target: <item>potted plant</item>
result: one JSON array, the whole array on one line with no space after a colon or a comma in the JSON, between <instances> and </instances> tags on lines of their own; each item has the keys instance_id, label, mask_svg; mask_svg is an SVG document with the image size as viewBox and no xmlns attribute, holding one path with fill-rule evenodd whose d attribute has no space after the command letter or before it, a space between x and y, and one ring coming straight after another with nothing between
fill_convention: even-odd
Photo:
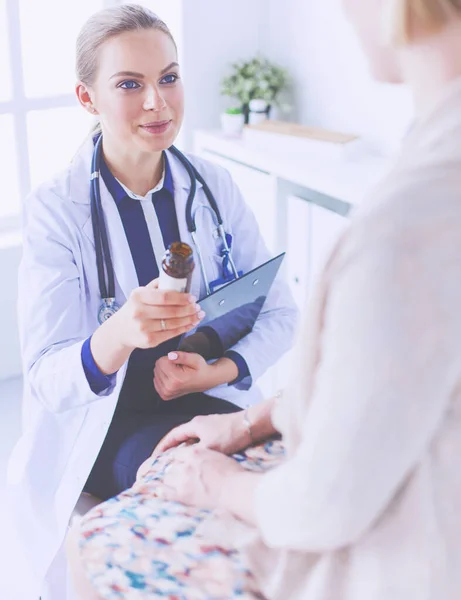
<instances>
[{"instance_id":1,"label":"potted plant","mask_svg":"<svg viewBox=\"0 0 461 600\"><path fill-rule=\"evenodd\" d=\"M243 129L244 123L244 115L240 107L231 107L226 110L221 116L221 124L223 132L225 135L233 137L240 135Z\"/></svg>"},{"instance_id":2,"label":"potted plant","mask_svg":"<svg viewBox=\"0 0 461 600\"><path fill-rule=\"evenodd\" d=\"M272 104L279 105L278 100L280 92L286 88L288 81L288 76L285 70L273 64L263 57L259 56L249 61L243 61L237 62L232 65L232 72L223 79L221 91L223 95L237 99L241 104L242 111L245 117L245 123L248 123L249 108L249 104L252 99L258 99L265 100L268 105L268 115Z\"/></svg>"}]
</instances>

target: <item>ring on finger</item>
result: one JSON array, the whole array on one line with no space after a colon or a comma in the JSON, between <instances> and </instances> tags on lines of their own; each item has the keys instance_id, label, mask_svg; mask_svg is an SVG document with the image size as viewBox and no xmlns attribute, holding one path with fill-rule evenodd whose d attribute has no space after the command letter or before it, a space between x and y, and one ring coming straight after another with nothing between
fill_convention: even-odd
<instances>
[{"instance_id":1,"label":"ring on finger","mask_svg":"<svg viewBox=\"0 0 461 600\"><path fill-rule=\"evenodd\" d=\"M162 331L165 331L167 328L166 323L164 319L161 319L160 322Z\"/></svg>"}]
</instances>

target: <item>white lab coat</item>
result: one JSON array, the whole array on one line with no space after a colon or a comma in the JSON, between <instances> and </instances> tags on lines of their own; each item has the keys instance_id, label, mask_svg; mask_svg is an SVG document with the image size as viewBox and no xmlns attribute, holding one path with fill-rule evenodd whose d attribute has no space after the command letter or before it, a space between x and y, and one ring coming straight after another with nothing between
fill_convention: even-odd
<instances>
[{"instance_id":1,"label":"white lab coat","mask_svg":"<svg viewBox=\"0 0 461 600\"><path fill-rule=\"evenodd\" d=\"M10 600L36 600L52 562L56 557L65 536L70 516L101 447L113 415L126 372L126 365L120 369L112 386L97 396L90 388L81 365L81 348L84 341L98 327L97 316L100 302L90 210L89 185L92 139L84 144L67 170L32 193L25 203L24 254L20 270L19 311L25 385L23 412L23 433L12 454L8 470L7 507L4 516L14 531L8 542L7 557L23 567L23 576L17 579L6 597ZM222 213L226 230L233 235L233 256L238 268L246 272L270 258L255 219L227 171L204 160L190 157L214 194ZM233 348L245 358L254 381L291 346L296 324L297 313L286 285L278 278L252 332ZM101 180L101 198L109 233L116 280L116 298L121 305L138 284L135 268L116 205ZM217 279L221 265L213 223L209 210L198 210L196 222L209 280ZM169 152L181 240L192 244L184 216L190 181L182 164ZM260 393L250 380L235 386L220 386L209 393L243 406L259 401ZM191 292L199 298L205 294L204 284L198 267L194 273ZM202 186L198 183L194 205L208 204ZM63 589L46 597L55 600L66 600Z\"/></svg>"}]
</instances>

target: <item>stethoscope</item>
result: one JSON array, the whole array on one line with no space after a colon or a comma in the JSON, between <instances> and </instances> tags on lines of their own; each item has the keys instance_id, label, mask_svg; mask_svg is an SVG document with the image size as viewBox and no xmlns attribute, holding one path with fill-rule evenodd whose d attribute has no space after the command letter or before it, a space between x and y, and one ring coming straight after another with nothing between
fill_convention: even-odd
<instances>
[{"instance_id":1,"label":"stethoscope","mask_svg":"<svg viewBox=\"0 0 461 600\"><path fill-rule=\"evenodd\" d=\"M207 295L211 294L212 290L206 274L205 265L198 238L195 218L198 208L206 209L211 212L218 236L222 243L223 272L225 277L225 282L239 278L240 274L237 270L231 253L230 240L224 229L223 220L217 203L208 185L192 163L176 147L172 146L168 149L181 163L188 173L190 180L190 189L186 205L185 215L187 227L192 239L205 285ZM100 325L113 315L120 308L115 299L115 278L114 271L102 206L99 181L102 150L102 134L95 141L91 165L90 190L91 215L96 255L96 261L100 293L102 301L98 313L98 320ZM201 183L209 205L200 205L193 214L192 208L196 193L197 181Z\"/></svg>"}]
</instances>

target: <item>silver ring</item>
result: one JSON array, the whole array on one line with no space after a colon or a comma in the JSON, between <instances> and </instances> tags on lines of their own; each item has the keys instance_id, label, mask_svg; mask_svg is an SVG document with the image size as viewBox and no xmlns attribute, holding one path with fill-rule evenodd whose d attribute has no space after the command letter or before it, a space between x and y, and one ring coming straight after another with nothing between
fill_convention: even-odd
<instances>
[{"instance_id":1,"label":"silver ring","mask_svg":"<svg viewBox=\"0 0 461 600\"><path fill-rule=\"evenodd\" d=\"M161 327L162 331L165 331L167 329L165 320L163 319L161 319L160 324L161 322Z\"/></svg>"}]
</instances>

